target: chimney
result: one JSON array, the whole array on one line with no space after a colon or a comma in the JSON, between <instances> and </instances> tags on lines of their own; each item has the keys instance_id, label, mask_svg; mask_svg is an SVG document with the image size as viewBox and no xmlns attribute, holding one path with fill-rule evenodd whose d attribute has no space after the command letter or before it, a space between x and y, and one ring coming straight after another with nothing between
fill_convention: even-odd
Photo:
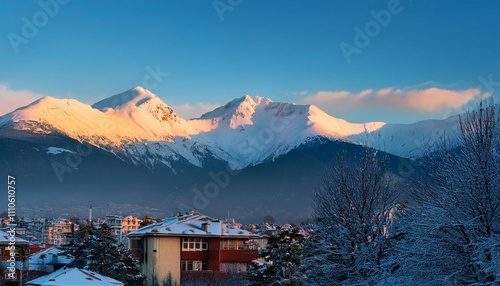
<instances>
[{"instance_id":1,"label":"chimney","mask_svg":"<svg viewBox=\"0 0 500 286\"><path fill-rule=\"evenodd\" d=\"M202 227L203 231L207 232L208 234L208 225L210 224L206 223L202 223Z\"/></svg>"}]
</instances>

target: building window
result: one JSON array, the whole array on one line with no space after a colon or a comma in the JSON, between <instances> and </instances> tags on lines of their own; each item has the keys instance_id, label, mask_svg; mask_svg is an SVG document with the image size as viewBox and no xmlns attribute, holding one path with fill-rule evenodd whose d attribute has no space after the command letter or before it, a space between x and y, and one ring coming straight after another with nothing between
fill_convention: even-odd
<instances>
[{"instance_id":1,"label":"building window","mask_svg":"<svg viewBox=\"0 0 500 286\"><path fill-rule=\"evenodd\" d=\"M203 271L208 269L207 267L208 263L205 261L182 261L181 265L182 267L182 271Z\"/></svg>"},{"instance_id":2,"label":"building window","mask_svg":"<svg viewBox=\"0 0 500 286\"><path fill-rule=\"evenodd\" d=\"M248 249L252 249L251 245L250 245L248 240L242 239L223 239L225 240L221 240L221 249L226 250L234 250L238 249L239 250Z\"/></svg>"},{"instance_id":3,"label":"building window","mask_svg":"<svg viewBox=\"0 0 500 286\"><path fill-rule=\"evenodd\" d=\"M232 239L223 239L225 240L221 240L221 249L226 250L231 250L235 249L235 245L237 244L236 240Z\"/></svg>"},{"instance_id":4,"label":"building window","mask_svg":"<svg viewBox=\"0 0 500 286\"><path fill-rule=\"evenodd\" d=\"M182 241L182 250L185 251L204 251L208 250L208 242L206 238L183 238Z\"/></svg>"}]
</instances>

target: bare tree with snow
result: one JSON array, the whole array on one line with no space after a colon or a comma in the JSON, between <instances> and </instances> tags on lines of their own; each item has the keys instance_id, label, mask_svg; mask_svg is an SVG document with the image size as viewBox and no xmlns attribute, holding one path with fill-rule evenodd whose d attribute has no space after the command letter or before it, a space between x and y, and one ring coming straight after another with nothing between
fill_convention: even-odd
<instances>
[{"instance_id":1,"label":"bare tree with snow","mask_svg":"<svg viewBox=\"0 0 500 286\"><path fill-rule=\"evenodd\" d=\"M407 281L421 285L500 285L500 133L500 109L491 101L479 103L476 109L460 117L458 137L459 147L450 149L444 142L439 150L429 155L425 162L431 172L427 179L416 185L415 193L421 205L408 212L402 220L405 237L398 246L399 250L394 258L401 263L398 273L400 285Z\"/></svg>"},{"instance_id":2,"label":"bare tree with snow","mask_svg":"<svg viewBox=\"0 0 500 286\"><path fill-rule=\"evenodd\" d=\"M319 185L315 194L314 205L314 215L316 222L316 227L311 237L306 243L305 249L306 257L303 263L304 285L375 285L388 276L384 259L388 250L388 240L390 236L394 214L401 206L396 201L401 190L397 179L386 171L387 159L385 154L377 156L377 152L365 146L361 158L348 159L344 156L340 156L324 176L323 182Z\"/></svg>"}]
</instances>

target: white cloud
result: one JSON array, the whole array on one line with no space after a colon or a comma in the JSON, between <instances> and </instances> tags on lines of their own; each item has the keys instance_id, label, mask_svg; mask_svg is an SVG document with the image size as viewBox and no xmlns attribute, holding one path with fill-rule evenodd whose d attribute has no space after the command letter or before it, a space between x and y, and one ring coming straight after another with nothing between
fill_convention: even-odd
<instances>
[{"instance_id":1,"label":"white cloud","mask_svg":"<svg viewBox=\"0 0 500 286\"><path fill-rule=\"evenodd\" d=\"M384 88L377 90L368 89L360 92L338 91L322 91L312 95L307 96L300 102L307 104L314 104L333 115L346 113L356 111L371 112L384 115L389 118L392 112L399 115L403 112L407 113L409 116L417 114L428 116L436 116L443 117L465 106L470 102L480 98L484 98L491 95L478 89L473 88L462 90L452 90L437 88L415 89L404 89ZM380 120L379 117L373 120Z\"/></svg>"},{"instance_id":2,"label":"white cloud","mask_svg":"<svg viewBox=\"0 0 500 286\"><path fill-rule=\"evenodd\" d=\"M9 88L7 84L0 84L0 116L13 111L18 108L25 106L40 98L46 96L39 94L26 90L13 90Z\"/></svg>"},{"instance_id":3,"label":"white cloud","mask_svg":"<svg viewBox=\"0 0 500 286\"><path fill-rule=\"evenodd\" d=\"M211 111L216 108L221 106L217 104L201 103L200 101L199 103L191 104L187 104L175 105L171 107L182 117L187 120L193 118L198 118L204 113Z\"/></svg>"}]
</instances>

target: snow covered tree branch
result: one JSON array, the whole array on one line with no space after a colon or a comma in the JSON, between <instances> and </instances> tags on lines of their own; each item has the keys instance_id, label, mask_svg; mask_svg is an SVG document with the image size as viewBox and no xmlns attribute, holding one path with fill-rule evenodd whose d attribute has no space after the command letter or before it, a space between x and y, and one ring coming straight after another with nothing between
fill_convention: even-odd
<instances>
[{"instance_id":1,"label":"snow covered tree branch","mask_svg":"<svg viewBox=\"0 0 500 286\"><path fill-rule=\"evenodd\" d=\"M340 156L324 177L323 181L316 190L314 202L314 217L317 224L311 239L306 242L305 251L307 255L302 268L305 276L304 285L374 285L385 277L384 261L388 248L388 240L390 236L395 212L405 207L396 202L401 190L400 181L386 171L387 159L385 154L377 156L377 152L369 148L365 147L361 158L356 158L350 161L346 157Z\"/></svg>"},{"instance_id":2,"label":"snow covered tree branch","mask_svg":"<svg viewBox=\"0 0 500 286\"><path fill-rule=\"evenodd\" d=\"M458 134L459 148L449 148L445 141L439 150L428 155L425 161L430 170L428 178L415 185L415 192L421 205L408 214L402 222L407 225L401 227L406 231L406 238L399 246L398 260L403 262L399 274L406 280L418 281L423 285L498 285L500 281L500 269L498 259L500 255L500 138L500 114L498 106L491 101L479 103L477 108L460 117Z\"/></svg>"}]
</instances>

